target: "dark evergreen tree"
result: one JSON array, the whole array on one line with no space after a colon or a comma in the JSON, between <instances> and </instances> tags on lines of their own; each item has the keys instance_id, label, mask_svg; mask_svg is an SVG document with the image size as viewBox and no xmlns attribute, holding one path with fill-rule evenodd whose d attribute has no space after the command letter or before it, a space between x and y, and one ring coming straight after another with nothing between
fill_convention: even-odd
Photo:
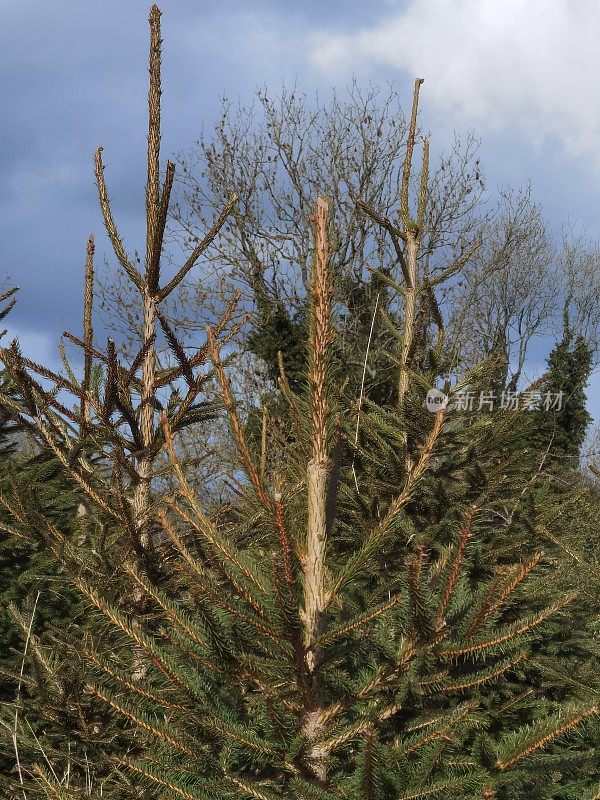
<instances>
[{"instance_id":1,"label":"dark evergreen tree","mask_svg":"<svg viewBox=\"0 0 600 800\"><path fill-rule=\"evenodd\" d=\"M587 409L587 400L585 391L591 371L591 349L583 336L575 336L569 329L567 322L563 338L550 353L545 379L541 387L542 397L548 397L548 407L536 420L540 433L550 439L550 464L554 467L561 467L568 470L578 469L581 450L592 418Z\"/></svg>"}]
</instances>

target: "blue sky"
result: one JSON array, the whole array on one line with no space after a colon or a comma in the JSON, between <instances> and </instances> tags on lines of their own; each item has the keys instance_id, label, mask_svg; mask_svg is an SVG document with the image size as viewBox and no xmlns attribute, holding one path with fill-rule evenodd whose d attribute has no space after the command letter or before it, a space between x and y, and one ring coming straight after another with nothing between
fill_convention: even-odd
<instances>
[{"instance_id":1,"label":"blue sky","mask_svg":"<svg viewBox=\"0 0 600 800\"><path fill-rule=\"evenodd\" d=\"M294 4L280 0L203 0L163 0L163 159L191 148L203 125L212 125L222 96L248 103L258 85L276 89L297 79L303 89L326 96L331 87L344 88L355 74L360 82L393 82L408 104L414 76L426 77L422 92L422 125L431 131L436 150L450 142L453 130L472 131L482 140L481 153L489 187L532 183L534 198L540 202L557 235L566 222L600 240L600 99L595 82L600 71L600 5L591 0L372 0L369 4L352 0L303 0ZM98 261L109 252L99 216L92 170L92 151L102 143L114 210L129 248L142 248L142 226L147 76L147 2L104 0L0 0L0 91L3 112L0 133L0 272L22 287L18 304L8 320L9 333L19 335L24 350L36 358L55 358L57 338L65 328L79 331L82 268L87 234L96 233ZM600 380L595 375L589 392L592 412L600 420Z\"/></svg>"}]
</instances>

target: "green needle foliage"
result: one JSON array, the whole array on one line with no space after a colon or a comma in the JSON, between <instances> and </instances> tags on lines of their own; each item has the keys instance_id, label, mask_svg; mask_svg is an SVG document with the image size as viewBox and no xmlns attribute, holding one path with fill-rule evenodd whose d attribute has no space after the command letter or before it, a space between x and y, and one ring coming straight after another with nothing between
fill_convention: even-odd
<instances>
[{"instance_id":1,"label":"green needle foliage","mask_svg":"<svg viewBox=\"0 0 600 800\"><path fill-rule=\"evenodd\" d=\"M357 204L392 236L405 288L397 319L385 318L391 332L387 391L366 397L361 382L344 380L337 352L328 200L315 198L314 243L306 321L297 322L306 357L299 346L292 377L281 358L278 397L293 433L275 470L264 470L277 435L264 424L258 446L250 444L227 369L236 302L190 358L158 307L220 231L234 200L179 272L161 288L160 261L173 167L159 188L160 10L151 7L146 269L143 276L130 262L111 216L99 153L96 164L102 212L117 258L144 300L145 324L138 357L121 365L114 342L96 349L91 328L93 247L88 247L84 334L84 380L66 368L66 378L26 359L15 343L0 354L16 390L0 394L0 407L52 454L85 501L84 513L55 521L39 499L18 491L2 501L10 520L3 528L27 541L36 530L78 594L78 612L52 646L39 642L22 616L29 664L52 699L41 731L32 736L13 705L3 711L3 731L14 738L19 764L4 784L15 797L189 800L277 800L383 800L598 797L598 679L561 663L556 640L579 638L582 659L593 653L593 633L569 614L580 598L560 577L564 562L546 545L556 519L569 513L574 495L534 494L543 477L538 450L518 451L528 411L465 415L450 408L428 413L424 396L440 377L445 358L443 323L432 284L419 278L418 265L427 198L429 143L425 142L415 213L409 195L420 82L416 81L397 226L361 201ZM204 509L178 456L177 432L216 413L225 415L238 456L228 505ZM436 333L427 357L417 357L416 308L425 297ZM177 365L159 372L154 347L160 325ZM462 386L485 385L495 366L486 362L461 379ZM220 403L208 404L203 390L209 378L219 387ZM71 685L62 679L65 653L75 654ZM57 399L58 388L77 398L75 411ZM469 256L465 253L443 273L455 276ZM56 714L62 697L66 715Z\"/></svg>"}]
</instances>

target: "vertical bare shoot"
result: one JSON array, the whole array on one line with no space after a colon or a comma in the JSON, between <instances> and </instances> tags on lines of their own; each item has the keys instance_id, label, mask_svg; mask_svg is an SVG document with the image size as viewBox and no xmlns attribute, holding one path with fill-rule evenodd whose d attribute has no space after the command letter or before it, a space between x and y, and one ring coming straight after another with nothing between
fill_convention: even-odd
<instances>
[{"instance_id":1,"label":"vertical bare shoot","mask_svg":"<svg viewBox=\"0 0 600 800\"><path fill-rule=\"evenodd\" d=\"M150 84L148 98L149 121L147 159L146 215L147 219L146 238L146 267L143 294L144 315L143 322L143 345L145 352L142 368L142 387L140 417L140 431L143 448L149 448L154 438L155 373L156 367L155 345L157 310L156 290L158 285L160 251L162 242L158 242L160 201L159 190L160 124L161 66L160 10L153 4L149 19L151 32L150 47ZM134 494L133 508L141 546L146 549L150 543L150 532L148 528L152 458L145 454L139 459L138 468L139 481ZM173 176L172 169L168 169L165 184L165 196L169 191Z\"/></svg>"},{"instance_id":2,"label":"vertical bare shoot","mask_svg":"<svg viewBox=\"0 0 600 800\"><path fill-rule=\"evenodd\" d=\"M314 265L310 287L312 310L311 330L309 346L310 352L310 367L309 378L311 393L312 461L319 462L326 460L326 440L327 418L326 383L327 353L332 340L330 320L330 307L332 292L329 270L329 261L330 255L327 229L329 208L328 203L323 197L317 199L315 215L315 226L316 240Z\"/></svg>"},{"instance_id":3,"label":"vertical bare shoot","mask_svg":"<svg viewBox=\"0 0 600 800\"><path fill-rule=\"evenodd\" d=\"M150 265L157 226L159 205L159 174L160 140L161 54L160 21L161 13L157 5L152 5L150 12L149 20L150 26L150 50L149 65L150 83L148 97L149 123L148 128L147 165L146 207L147 222L146 265Z\"/></svg>"},{"instance_id":4,"label":"vertical bare shoot","mask_svg":"<svg viewBox=\"0 0 600 800\"><path fill-rule=\"evenodd\" d=\"M305 733L310 741L318 737L320 711L322 704L322 688L319 673L319 649L314 644L322 629L326 602L324 580L326 537L326 497L328 464L327 445L327 427L328 411L326 381L328 350L332 340L330 309L332 291L329 273L328 204L324 198L318 198L315 213L315 256L310 285L311 319L309 354L310 417L312 432L312 453L307 468L308 513L306 549L304 561L304 637L307 650L307 664L312 680L313 707L306 712ZM315 746L309 755L310 765L316 777L323 781L325 777L325 753Z\"/></svg>"},{"instance_id":5,"label":"vertical bare shoot","mask_svg":"<svg viewBox=\"0 0 600 800\"><path fill-rule=\"evenodd\" d=\"M412 160L416 136L416 127L418 111L418 104L420 87L424 80L423 78L416 78L414 86L413 99L406 154L403 166L402 182L401 187L401 216L405 227L410 224L409 191L410 178L412 166Z\"/></svg>"},{"instance_id":6,"label":"vertical bare shoot","mask_svg":"<svg viewBox=\"0 0 600 800\"><path fill-rule=\"evenodd\" d=\"M92 350L93 344L93 328L92 317L93 307L94 255L95 249L94 238L91 234L88 239L86 255L84 301L84 317L83 321L84 337L84 366L81 407L82 428L90 423L91 417L89 401L91 375L93 356Z\"/></svg>"},{"instance_id":7,"label":"vertical bare shoot","mask_svg":"<svg viewBox=\"0 0 600 800\"><path fill-rule=\"evenodd\" d=\"M401 193L401 216L403 224L403 236L406 250L405 257L406 271L405 310L398 385L398 402L401 408L409 388L410 356L413 347L416 305L418 290L417 259L423 229L410 217L409 196L409 186L416 132L419 92L423 79L418 78L415 82L413 101L406 153L403 170ZM428 141L424 148L424 159L418 205L418 217L421 221L421 226L425 215L425 204L428 170Z\"/></svg>"}]
</instances>

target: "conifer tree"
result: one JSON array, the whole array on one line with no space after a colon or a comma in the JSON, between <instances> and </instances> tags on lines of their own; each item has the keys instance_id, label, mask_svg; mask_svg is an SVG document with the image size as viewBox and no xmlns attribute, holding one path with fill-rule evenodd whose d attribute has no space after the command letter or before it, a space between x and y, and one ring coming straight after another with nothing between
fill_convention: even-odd
<instances>
[{"instance_id":1,"label":"conifer tree","mask_svg":"<svg viewBox=\"0 0 600 800\"><path fill-rule=\"evenodd\" d=\"M42 540L33 534L28 540L9 536L0 540L0 699L3 704L11 704L18 716L19 709L27 708L28 721L34 731L40 731L40 708L44 701L36 692L36 682L22 674L23 650L22 636L24 623L29 630L28 612L35 608L35 628L30 631L36 638L48 635L54 621L59 618L64 626L78 598L61 573L60 566L44 548ZM55 523L64 524L67 517L72 516L77 506L76 496L55 459L46 454L29 452L21 430L8 415L0 414L0 490L3 496L10 497L23 492L43 505L45 512ZM14 771L16 750L12 741L8 747L4 747L0 756L0 775ZM12 381L7 373L3 371L0 381L3 392L14 396ZM0 318L4 318L15 304L13 298L0 313ZM0 301L9 299L17 289L2 294ZM3 510L4 522L10 527L11 517ZM1 777L0 786L6 788Z\"/></svg>"},{"instance_id":2,"label":"conifer tree","mask_svg":"<svg viewBox=\"0 0 600 800\"><path fill-rule=\"evenodd\" d=\"M81 754L54 752L20 770L16 788L30 798L129 798L358 800L440 798L594 798L597 794L598 699L593 686L559 699L547 696L525 667L542 648L548 624L559 622L576 595L547 592L553 567L536 548L525 557L511 537L514 520L535 474L524 479L520 456L509 449L520 412L472 416L459 425L450 408L428 413L423 400L442 373L444 335L433 283L418 275L417 258L422 241L428 176L426 141L415 214L411 208L410 179L416 138L417 80L400 199L400 228L359 202L393 239L404 286L399 325L388 319L396 346L395 394L378 402L344 383L334 356L336 332L329 201L315 197L307 327L307 369L300 389L293 391L281 362L279 385L294 435L275 471L261 469L273 441L267 426L257 455L251 450L236 402L225 347L233 342L235 302L192 357L187 355L158 307L219 233L234 199L172 280L161 286L160 258L173 174L169 163L161 192L158 183L160 67L160 11L151 7L146 270L142 276L129 260L111 215L99 152L95 164L102 212L117 258L144 299L145 327L138 357L124 367L111 341L104 351L95 345L91 325L93 247L88 247L83 340L84 376L80 382L67 364L63 376L25 358L15 343L0 353L18 396L0 395L1 407L51 451L86 498L86 514L68 531L21 496L3 499L12 532L25 536L36 528L60 560L87 606L68 634L79 641L88 663L82 675L98 724L84 722L86 741L94 746L94 781ZM217 411L201 399L209 375L216 381L238 456L229 504L213 511L202 507L178 458L176 433ZM415 356L419 303L426 303L436 332L426 370ZM160 372L154 356L158 324L171 346L177 365ZM491 366L484 363L463 378L464 386L483 381ZM78 400L74 411L57 398L59 388ZM455 275L466 258L465 253L442 274ZM339 462L336 450L340 441L352 457ZM52 681L52 659L46 659L45 674ZM173 481L158 483L169 468Z\"/></svg>"},{"instance_id":3,"label":"conifer tree","mask_svg":"<svg viewBox=\"0 0 600 800\"><path fill-rule=\"evenodd\" d=\"M545 426L539 425L552 439L550 454L552 463L573 470L577 469L583 443L592 418L586 407L586 387L591 371L591 351L584 337L574 335L566 319L563 338L552 351L548 359L548 368L542 389L544 393L557 397L560 401L559 406L544 417Z\"/></svg>"},{"instance_id":4,"label":"conifer tree","mask_svg":"<svg viewBox=\"0 0 600 800\"><path fill-rule=\"evenodd\" d=\"M161 187L159 179L160 111L160 11L154 5L151 14L148 168L146 192L146 260L143 275L126 251L112 215L104 174L101 147L94 153L95 175L104 223L118 263L143 299L144 326L139 348L130 363L121 363L115 342L109 339L104 349L94 341L93 318L94 284L94 239L90 236L87 244L82 338L65 332L61 348L65 368L60 374L23 356L15 340L0 355L11 384L1 394L3 414L31 438L43 462L60 468L63 481L79 497L65 520L53 513L55 498L33 491L24 478L0 496L4 512L3 527L11 542L25 542L27 548L43 546L45 560L57 560L68 574L94 565L96 579L112 587L133 615L144 612L141 592L123 584L117 569L124 562L147 574L156 574L156 521L153 515L152 483L160 480L164 434L157 420L165 387L169 387L166 410L173 435L212 416L215 408L202 394L211 377L204 368L208 358L208 344L187 355L161 311L161 305L191 270L222 227L234 204L234 197L174 275L161 282L161 254L174 169L169 161ZM77 758L81 774L89 775L88 757L105 733L101 710L82 696L87 666L81 659L81 632L65 621L55 643L61 655L34 636L30 628L32 607L24 614L15 609L16 621L24 630L37 675L47 691L37 693L39 717L48 716L48 736L32 740L27 719L22 720L21 754L57 755L56 740L61 746L77 737L76 727L88 749L67 756L63 748L56 771L70 770L71 758ZM160 370L155 357L155 342L161 333L172 349L173 362ZM67 357L65 341L82 349L84 365L81 380L76 377ZM235 299L214 326L214 337L223 341L236 332L224 330L235 309ZM12 751L13 709L9 709L5 727L10 737L3 752ZM39 472L30 474L34 488L48 478ZM68 713L60 719L60 707L69 691ZM25 764L17 763L19 780L24 781ZM72 494L62 493L66 512ZM136 677L135 659L130 670Z\"/></svg>"}]
</instances>

